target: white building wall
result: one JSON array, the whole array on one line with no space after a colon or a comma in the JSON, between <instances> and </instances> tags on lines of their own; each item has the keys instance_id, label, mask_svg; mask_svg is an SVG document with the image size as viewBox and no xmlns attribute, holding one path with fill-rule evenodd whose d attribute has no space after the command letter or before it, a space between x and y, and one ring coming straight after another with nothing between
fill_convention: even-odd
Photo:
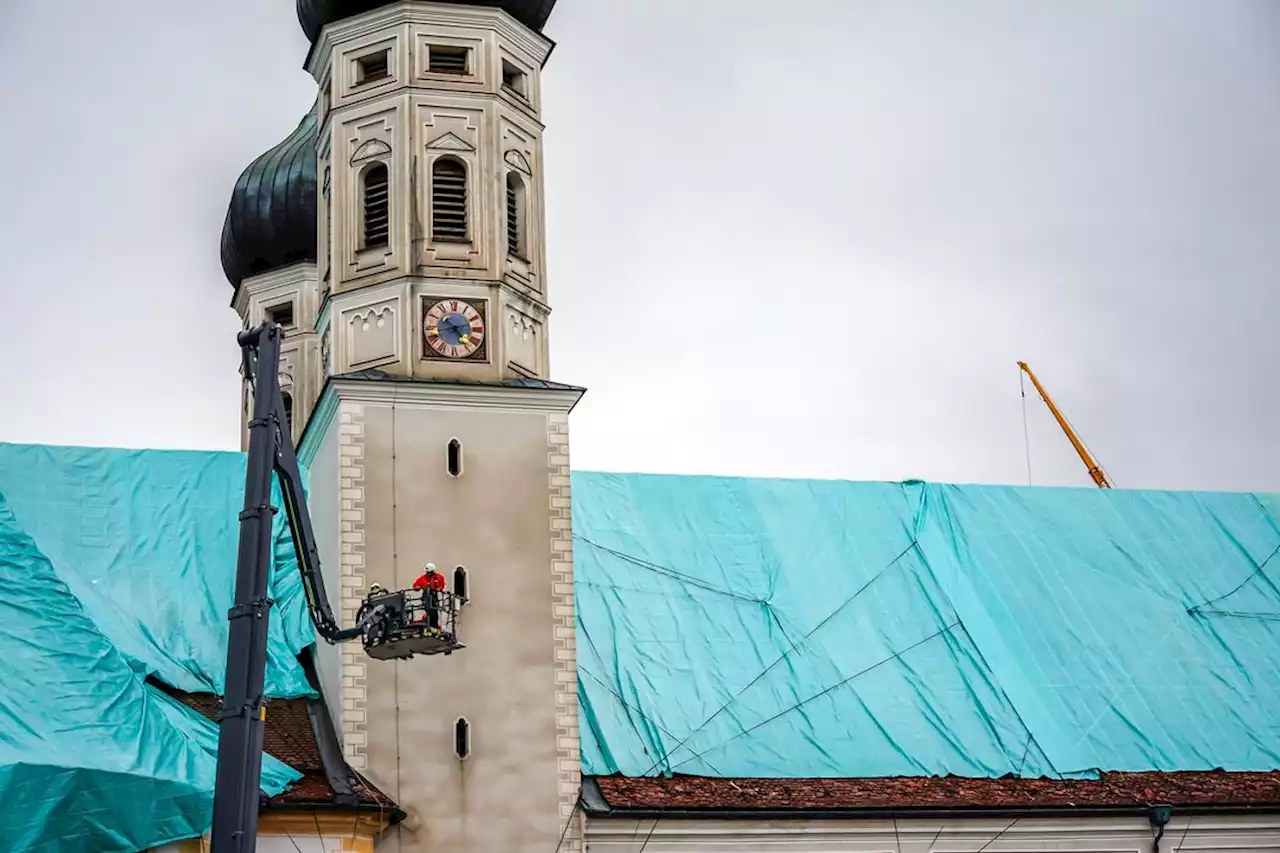
<instances>
[{"instance_id":1,"label":"white building wall","mask_svg":"<svg viewBox=\"0 0 1280 853\"><path fill-rule=\"evenodd\" d=\"M1280 814L1239 816L1175 816L1167 826L1157 852L1153 849L1154 829L1145 817L1085 818L954 819L949 821L905 820L894 821L832 820L757 821L753 820L680 820L588 819L586 833L587 853L807 853L1036 853L1040 851L1089 851L1093 853L1258 853L1280 850Z\"/></svg>"}]
</instances>

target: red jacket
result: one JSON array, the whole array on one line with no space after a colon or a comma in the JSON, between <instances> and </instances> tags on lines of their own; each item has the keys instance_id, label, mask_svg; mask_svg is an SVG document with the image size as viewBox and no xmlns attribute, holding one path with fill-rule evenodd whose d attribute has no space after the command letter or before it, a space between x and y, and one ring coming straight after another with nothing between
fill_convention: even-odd
<instances>
[{"instance_id":1,"label":"red jacket","mask_svg":"<svg viewBox=\"0 0 1280 853\"><path fill-rule=\"evenodd\" d=\"M435 591L440 591L444 590L446 584L445 579L441 574L434 572L425 573L416 580L413 585L413 589L429 589Z\"/></svg>"}]
</instances>

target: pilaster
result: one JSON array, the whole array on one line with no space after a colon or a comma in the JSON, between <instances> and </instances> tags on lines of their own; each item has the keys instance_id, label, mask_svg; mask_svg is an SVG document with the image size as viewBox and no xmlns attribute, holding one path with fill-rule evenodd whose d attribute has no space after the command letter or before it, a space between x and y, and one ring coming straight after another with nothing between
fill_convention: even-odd
<instances>
[{"instance_id":1,"label":"pilaster","mask_svg":"<svg viewBox=\"0 0 1280 853\"><path fill-rule=\"evenodd\" d=\"M548 461L551 516L551 558L554 625L556 735L560 821L564 827L562 849L568 853L583 851L584 818L577 807L581 788L581 766L577 662L576 655L576 625L572 533L572 511L569 458L569 429L567 413L548 415Z\"/></svg>"}]
</instances>

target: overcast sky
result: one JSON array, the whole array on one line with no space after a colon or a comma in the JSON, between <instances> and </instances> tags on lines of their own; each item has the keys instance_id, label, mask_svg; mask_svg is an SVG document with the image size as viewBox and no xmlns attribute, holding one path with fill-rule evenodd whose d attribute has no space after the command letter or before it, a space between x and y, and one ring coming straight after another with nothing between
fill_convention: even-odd
<instances>
[{"instance_id":1,"label":"overcast sky","mask_svg":"<svg viewBox=\"0 0 1280 853\"><path fill-rule=\"evenodd\" d=\"M789 0L561 0L546 32L558 42L544 79L554 379L590 388L572 421L575 468L844 478L1026 483L1027 471L1017 360L1028 360L1121 487L1280 490L1280 330L1280 3L1273 0ZM229 190L246 164L291 132L314 98L292 0L0 0L0 264L0 365L0 441L227 449L237 447L237 320L217 258ZM1038 399L1028 396L1032 472L1036 484L1088 485L1086 472Z\"/></svg>"}]
</instances>

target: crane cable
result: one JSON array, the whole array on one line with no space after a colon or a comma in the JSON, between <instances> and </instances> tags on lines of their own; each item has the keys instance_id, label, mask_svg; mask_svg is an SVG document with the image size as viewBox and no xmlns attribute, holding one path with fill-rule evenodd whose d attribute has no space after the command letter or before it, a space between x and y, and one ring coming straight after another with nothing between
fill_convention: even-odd
<instances>
[{"instance_id":1,"label":"crane cable","mask_svg":"<svg viewBox=\"0 0 1280 853\"><path fill-rule=\"evenodd\" d=\"M1018 370L1020 382L1020 387L1022 402L1022 410L1024 433L1024 445L1025 449L1028 483L1029 486L1033 485L1030 447L1027 408L1025 388L1025 374L1020 366Z\"/></svg>"}]
</instances>

